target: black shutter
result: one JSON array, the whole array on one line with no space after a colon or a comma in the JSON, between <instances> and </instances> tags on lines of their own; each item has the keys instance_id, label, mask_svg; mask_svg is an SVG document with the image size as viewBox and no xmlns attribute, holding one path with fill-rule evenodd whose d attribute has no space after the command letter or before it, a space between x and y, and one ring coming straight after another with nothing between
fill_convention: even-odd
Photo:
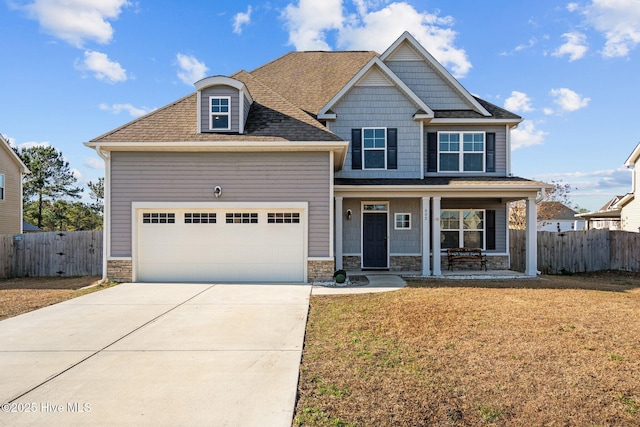
<instances>
[{"instance_id":1,"label":"black shutter","mask_svg":"<svg viewBox=\"0 0 640 427\"><path fill-rule=\"evenodd\" d=\"M496 210L486 210L486 242L487 250L496 250L496 222L495 218Z\"/></svg>"},{"instance_id":2,"label":"black shutter","mask_svg":"<svg viewBox=\"0 0 640 427\"><path fill-rule=\"evenodd\" d=\"M496 172L495 155L496 148L495 145L495 141L496 133L486 133L486 172Z\"/></svg>"},{"instance_id":3,"label":"black shutter","mask_svg":"<svg viewBox=\"0 0 640 427\"><path fill-rule=\"evenodd\" d=\"M437 132L428 132L427 135L427 172L437 172L438 147L437 138Z\"/></svg>"},{"instance_id":4,"label":"black shutter","mask_svg":"<svg viewBox=\"0 0 640 427\"><path fill-rule=\"evenodd\" d=\"M387 128L387 169L397 169L397 128Z\"/></svg>"},{"instance_id":5,"label":"black shutter","mask_svg":"<svg viewBox=\"0 0 640 427\"><path fill-rule=\"evenodd\" d=\"M362 140L361 136L362 132L359 128L357 129L352 129L351 145L352 163L352 169L362 169Z\"/></svg>"}]
</instances>

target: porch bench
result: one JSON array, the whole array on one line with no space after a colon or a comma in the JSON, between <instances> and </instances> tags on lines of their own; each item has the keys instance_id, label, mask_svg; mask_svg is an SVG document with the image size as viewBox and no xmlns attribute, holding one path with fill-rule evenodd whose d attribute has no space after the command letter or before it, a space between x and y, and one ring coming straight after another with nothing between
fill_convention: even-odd
<instances>
[{"instance_id":1,"label":"porch bench","mask_svg":"<svg viewBox=\"0 0 640 427\"><path fill-rule=\"evenodd\" d=\"M479 248L447 248L448 268L449 270L453 271L453 264L457 262L466 262L471 261L480 263L480 269L484 268L485 271L487 271L487 263L486 255L482 254L482 250Z\"/></svg>"}]
</instances>

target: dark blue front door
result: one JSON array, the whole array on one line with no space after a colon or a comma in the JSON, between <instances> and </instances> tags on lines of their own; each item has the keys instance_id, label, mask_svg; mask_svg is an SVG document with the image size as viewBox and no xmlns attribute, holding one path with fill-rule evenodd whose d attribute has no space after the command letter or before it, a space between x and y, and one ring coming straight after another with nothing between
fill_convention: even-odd
<instances>
[{"instance_id":1,"label":"dark blue front door","mask_svg":"<svg viewBox=\"0 0 640 427\"><path fill-rule=\"evenodd\" d=\"M367 213L363 215L363 268L388 268L387 261L387 213Z\"/></svg>"}]
</instances>

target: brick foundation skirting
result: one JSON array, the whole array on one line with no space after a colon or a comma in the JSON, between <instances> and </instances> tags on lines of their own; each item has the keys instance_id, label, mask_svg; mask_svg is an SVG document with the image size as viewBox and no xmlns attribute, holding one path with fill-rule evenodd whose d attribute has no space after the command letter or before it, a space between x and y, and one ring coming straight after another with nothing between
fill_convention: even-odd
<instances>
[{"instance_id":1,"label":"brick foundation skirting","mask_svg":"<svg viewBox=\"0 0 640 427\"><path fill-rule=\"evenodd\" d=\"M132 282L132 260L107 260L107 278L112 281L119 282Z\"/></svg>"},{"instance_id":2,"label":"brick foundation skirting","mask_svg":"<svg viewBox=\"0 0 640 427\"><path fill-rule=\"evenodd\" d=\"M390 271L422 271L422 256L390 256Z\"/></svg>"},{"instance_id":3,"label":"brick foundation skirting","mask_svg":"<svg viewBox=\"0 0 640 427\"><path fill-rule=\"evenodd\" d=\"M335 264L333 260L309 260L307 263L307 278L308 282L319 282L332 281L335 270Z\"/></svg>"},{"instance_id":4,"label":"brick foundation skirting","mask_svg":"<svg viewBox=\"0 0 640 427\"><path fill-rule=\"evenodd\" d=\"M504 255L505 256L487 256L486 259L487 270L509 270L508 256ZM454 263L453 267L453 271L461 271L480 270L480 263L471 261L469 262L458 262ZM446 253L443 253L441 259L441 267L442 271L448 271L448 262Z\"/></svg>"}]
</instances>

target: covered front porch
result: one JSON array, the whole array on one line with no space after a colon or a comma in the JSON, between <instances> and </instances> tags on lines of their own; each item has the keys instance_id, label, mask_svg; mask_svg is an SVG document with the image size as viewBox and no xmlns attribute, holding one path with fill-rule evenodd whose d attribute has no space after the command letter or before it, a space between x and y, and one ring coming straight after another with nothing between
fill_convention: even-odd
<instances>
[{"instance_id":1,"label":"covered front porch","mask_svg":"<svg viewBox=\"0 0 640 427\"><path fill-rule=\"evenodd\" d=\"M449 179L449 185L424 185L429 182L442 182L427 179L417 180L411 185L385 185L385 179L369 185L349 185L342 180L335 186L334 195L335 229L334 246L336 270L357 271L367 274L377 270L388 273L451 278L458 277L488 278L533 277L537 276L537 217L536 200L543 184L527 180L502 179L500 184L474 181L468 178L457 182L457 189L450 184L456 179ZM509 201L526 200L526 267L524 273L510 271L509 238L508 227ZM470 268L447 270L447 247L479 247L486 254L488 271Z\"/></svg>"}]
</instances>

